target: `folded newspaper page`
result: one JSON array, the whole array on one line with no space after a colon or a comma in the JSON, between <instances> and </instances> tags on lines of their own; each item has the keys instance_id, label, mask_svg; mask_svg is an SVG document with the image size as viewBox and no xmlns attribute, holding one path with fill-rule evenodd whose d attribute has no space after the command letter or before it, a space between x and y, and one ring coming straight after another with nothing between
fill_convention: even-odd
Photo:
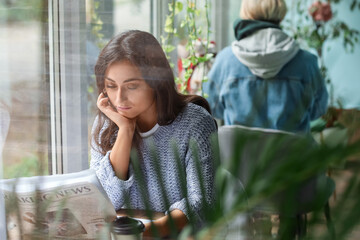
<instances>
[{"instance_id":1,"label":"folded newspaper page","mask_svg":"<svg viewBox=\"0 0 360 240\"><path fill-rule=\"evenodd\" d=\"M1 180L0 183L1 192L5 200L7 228L8 239L33 239L43 236L47 239L99 239L100 234L103 234L104 230L109 222L113 221L116 217L116 212L106 193L102 187L93 170L86 170L76 173L58 175L42 176L24 178Z\"/></svg>"}]
</instances>

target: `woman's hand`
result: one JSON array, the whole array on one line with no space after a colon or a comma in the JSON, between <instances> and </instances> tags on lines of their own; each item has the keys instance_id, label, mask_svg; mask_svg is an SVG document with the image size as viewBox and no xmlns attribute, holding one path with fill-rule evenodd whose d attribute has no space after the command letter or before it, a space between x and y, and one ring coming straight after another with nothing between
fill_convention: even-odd
<instances>
[{"instance_id":1,"label":"woman's hand","mask_svg":"<svg viewBox=\"0 0 360 240\"><path fill-rule=\"evenodd\" d=\"M152 231L152 227L154 227L159 235L161 236L159 237L165 237L170 235L171 231L169 215L160 218L152 222L151 222L144 224L145 226L145 230L143 234L144 237L156 237ZM186 216L181 210L176 209L172 211L171 210L170 214L177 230L179 232L185 227L188 222L188 220Z\"/></svg>"},{"instance_id":2,"label":"woman's hand","mask_svg":"<svg viewBox=\"0 0 360 240\"><path fill-rule=\"evenodd\" d=\"M116 175L119 179L126 180L128 175L129 162L133 136L135 131L136 119L130 119L125 117L118 113L116 109L110 102L108 97L103 93L101 93L98 98L97 103L98 108L112 121L116 124L119 128L115 142L109 157L114 170Z\"/></svg>"},{"instance_id":3,"label":"woman's hand","mask_svg":"<svg viewBox=\"0 0 360 240\"><path fill-rule=\"evenodd\" d=\"M102 112L121 129L126 129L131 131L134 132L136 124L136 119L130 119L123 116L119 113L118 113L116 109L111 103L108 97L103 93L101 93L98 98L97 101L97 106L100 110Z\"/></svg>"}]
</instances>

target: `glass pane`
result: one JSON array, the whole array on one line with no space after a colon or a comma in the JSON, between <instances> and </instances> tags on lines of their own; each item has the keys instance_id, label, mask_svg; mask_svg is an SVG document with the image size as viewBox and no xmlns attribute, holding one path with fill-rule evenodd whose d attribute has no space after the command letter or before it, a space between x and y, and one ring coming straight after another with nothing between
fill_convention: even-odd
<instances>
[{"instance_id":1,"label":"glass pane","mask_svg":"<svg viewBox=\"0 0 360 240\"><path fill-rule=\"evenodd\" d=\"M114 28L115 34L129 29L136 29L146 31L150 31L150 0L114 0Z\"/></svg>"},{"instance_id":2,"label":"glass pane","mask_svg":"<svg viewBox=\"0 0 360 240\"><path fill-rule=\"evenodd\" d=\"M87 71L89 86L88 85L89 107L88 116L89 134L91 129L96 112L97 112L96 101L98 95L94 75L94 66L97 60L98 55L100 51L109 40L115 35L124 31L132 29L136 29L150 32L150 10L150 0L87 0L86 4L87 40L86 46L87 56Z\"/></svg>"},{"instance_id":3,"label":"glass pane","mask_svg":"<svg viewBox=\"0 0 360 240\"><path fill-rule=\"evenodd\" d=\"M47 6L45 1L35 0L23 0L21 1L0 1L0 8L0 102L0 144L2 139L6 140L4 146L2 153L3 158L4 178L10 178L21 176L30 176L42 174L48 174L48 149L49 139L48 122L49 112L48 89L46 69L46 63L47 27L46 23L47 15Z\"/></svg>"},{"instance_id":4,"label":"glass pane","mask_svg":"<svg viewBox=\"0 0 360 240\"><path fill-rule=\"evenodd\" d=\"M50 91L49 83L50 79L49 65L48 0L24 0L20 1L0 1L0 72L1 76L0 83L0 151L3 161L3 178L11 178L22 176L46 175L51 173L51 161ZM88 102L88 119L89 133L97 110L96 106L97 92L93 73L95 64L100 50L109 39L116 34L128 29L137 29L150 31L150 0L127 1L123 0L86 0L86 19L80 19L79 22L86 22L86 66ZM54 64L65 64L56 58ZM60 84L65 78L60 74ZM63 14L63 9L59 9L59 15ZM68 99L61 99L64 105ZM67 95L62 93L61 97Z\"/></svg>"}]
</instances>

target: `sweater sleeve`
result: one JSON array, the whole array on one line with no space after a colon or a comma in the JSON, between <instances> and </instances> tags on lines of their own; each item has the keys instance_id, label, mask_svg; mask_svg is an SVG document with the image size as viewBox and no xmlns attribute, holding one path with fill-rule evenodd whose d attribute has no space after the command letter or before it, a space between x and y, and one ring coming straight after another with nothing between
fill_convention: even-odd
<instances>
[{"instance_id":1,"label":"sweater sleeve","mask_svg":"<svg viewBox=\"0 0 360 240\"><path fill-rule=\"evenodd\" d=\"M90 168L95 170L98 178L113 205L116 210L120 209L125 203L124 195L128 193L130 189L133 184L134 180L133 172L130 166L129 171L129 177L126 181L119 179L116 175L109 158L111 150L104 155L103 156L94 142L92 138L91 159L90 164ZM97 124L97 118L96 118L93 126L92 133L94 132L95 127Z\"/></svg>"},{"instance_id":2,"label":"sweater sleeve","mask_svg":"<svg viewBox=\"0 0 360 240\"><path fill-rule=\"evenodd\" d=\"M195 152L193 152L191 146L185 157L185 167L187 186L187 192L189 205L190 209L187 208L186 199L184 198L179 201L172 204L169 211L176 209L182 210L189 220L190 214L193 214L200 225L203 219L204 202L210 206L214 201L214 161L211 148L211 142L210 137L212 133L216 132L216 127L213 118L209 115L205 116L205 117L198 119L200 121L192 124L190 129L191 133L191 138L190 145L193 144L198 153L198 157L195 157ZM197 169L198 167L201 174L198 174ZM199 184L201 180L203 185Z\"/></svg>"}]
</instances>

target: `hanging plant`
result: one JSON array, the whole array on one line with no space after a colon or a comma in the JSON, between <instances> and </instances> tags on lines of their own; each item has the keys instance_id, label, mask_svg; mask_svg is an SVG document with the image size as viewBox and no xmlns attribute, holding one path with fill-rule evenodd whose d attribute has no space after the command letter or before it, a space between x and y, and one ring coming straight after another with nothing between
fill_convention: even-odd
<instances>
[{"instance_id":1,"label":"hanging plant","mask_svg":"<svg viewBox=\"0 0 360 240\"><path fill-rule=\"evenodd\" d=\"M339 19L337 15L337 11L334 11L334 5L340 3L342 0L312 1L306 1L305 3L301 0L290 0L289 8L291 11L292 17L283 22L283 27L296 39L308 47L316 50L320 63L320 69L323 76L330 89L330 106L334 106L335 102L333 95L333 88L331 80L328 73L328 70L325 64L323 55L325 43L332 40L338 39L342 40L344 49L349 52L353 52L359 41L360 32L356 29L351 27L345 22ZM355 11L357 6L360 11L360 0L352 0L349 7L351 11Z\"/></svg>"},{"instance_id":2,"label":"hanging plant","mask_svg":"<svg viewBox=\"0 0 360 240\"><path fill-rule=\"evenodd\" d=\"M170 55L175 49L184 48L180 51L184 52L183 56L179 59L178 67L179 73L183 68L184 72L174 77L180 92L185 93L194 93L201 94L201 83L207 80L205 70L200 77L200 83L195 90L190 87L190 81L196 67L204 67L203 64L208 63L214 56L213 52L209 52L210 47L214 48L214 43L209 41L210 35L211 34L209 12L210 6L208 0L198 1L194 0L180 1L173 0L168 5L169 13L166 18L164 29L165 34L161 38L161 42L164 50L170 61ZM181 39L179 32L186 34L186 44L176 47L173 41ZM173 69L176 66L172 63L170 63Z\"/></svg>"}]
</instances>

